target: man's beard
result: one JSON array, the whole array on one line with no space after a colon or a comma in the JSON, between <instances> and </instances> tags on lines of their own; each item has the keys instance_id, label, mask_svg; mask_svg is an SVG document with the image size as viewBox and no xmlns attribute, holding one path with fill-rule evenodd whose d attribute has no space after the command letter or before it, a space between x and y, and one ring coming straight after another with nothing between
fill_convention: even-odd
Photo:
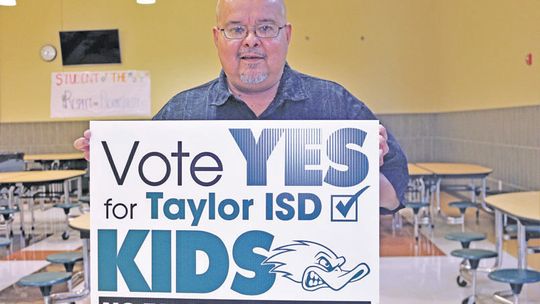
<instances>
[{"instance_id":1,"label":"man's beard","mask_svg":"<svg viewBox=\"0 0 540 304\"><path fill-rule=\"evenodd\" d=\"M266 80L269 76L267 72L261 72L249 70L240 74L240 80L245 84L257 84L261 83Z\"/></svg>"},{"instance_id":2,"label":"man's beard","mask_svg":"<svg viewBox=\"0 0 540 304\"><path fill-rule=\"evenodd\" d=\"M256 63L252 64L248 64L245 71L241 72L240 76L240 80L245 84L257 84L261 83L267 79L269 75L267 71L262 72L257 70L259 69L261 63ZM244 56L254 55L259 57L266 58L265 53L261 50L257 48L242 48L237 55L240 60Z\"/></svg>"}]
</instances>

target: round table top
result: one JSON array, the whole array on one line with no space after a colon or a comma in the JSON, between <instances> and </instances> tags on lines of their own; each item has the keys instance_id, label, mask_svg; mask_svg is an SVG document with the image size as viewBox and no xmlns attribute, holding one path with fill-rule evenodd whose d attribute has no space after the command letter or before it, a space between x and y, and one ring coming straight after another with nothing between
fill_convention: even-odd
<instances>
[{"instance_id":1,"label":"round table top","mask_svg":"<svg viewBox=\"0 0 540 304\"><path fill-rule=\"evenodd\" d=\"M408 163L408 169L410 178L411 177L420 177L429 176L433 175L433 172L430 171L411 163Z\"/></svg>"},{"instance_id":2,"label":"round table top","mask_svg":"<svg viewBox=\"0 0 540 304\"><path fill-rule=\"evenodd\" d=\"M24 155L24 160L27 161L45 161L66 160L73 160L84 159L84 154L81 152L75 152L73 153L60 153L38 154L28 154Z\"/></svg>"},{"instance_id":3,"label":"round table top","mask_svg":"<svg viewBox=\"0 0 540 304\"><path fill-rule=\"evenodd\" d=\"M59 181L77 177L84 175L87 172L84 170L48 170L44 171L26 171L4 172L0 172L0 184L32 183L37 183Z\"/></svg>"},{"instance_id":4,"label":"round table top","mask_svg":"<svg viewBox=\"0 0 540 304\"><path fill-rule=\"evenodd\" d=\"M90 230L90 215L89 213L85 213L75 218L71 219L69 223L69 227L79 231L84 231L89 232Z\"/></svg>"},{"instance_id":5,"label":"round table top","mask_svg":"<svg viewBox=\"0 0 540 304\"><path fill-rule=\"evenodd\" d=\"M432 172L437 175L442 175L449 176L456 175L454 176L467 175L487 175L491 173L493 169L474 164L460 163L453 163L431 162L427 162L423 163L414 163L418 166L424 169Z\"/></svg>"},{"instance_id":6,"label":"round table top","mask_svg":"<svg viewBox=\"0 0 540 304\"><path fill-rule=\"evenodd\" d=\"M540 191L534 191L530 192L516 192L494 195L486 197L486 203L490 206L519 219L533 221L540 221Z\"/></svg>"}]
</instances>

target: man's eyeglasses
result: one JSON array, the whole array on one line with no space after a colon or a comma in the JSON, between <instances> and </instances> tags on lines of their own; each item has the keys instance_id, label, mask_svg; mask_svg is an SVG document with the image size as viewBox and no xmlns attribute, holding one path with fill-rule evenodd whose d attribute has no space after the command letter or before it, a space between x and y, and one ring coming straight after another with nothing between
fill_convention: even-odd
<instances>
[{"instance_id":1,"label":"man's eyeglasses","mask_svg":"<svg viewBox=\"0 0 540 304\"><path fill-rule=\"evenodd\" d=\"M226 38L231 39L243 39L248 36L249 30L247 26L245 25L232 24L227 26L224 28L218 28L223 34ZM280 26L273 24L261 24L255 26L254 29L255 36L259 38L274 38L278 36L281 29L287 26L286 25Z\"/></svg>"}]
</instances>

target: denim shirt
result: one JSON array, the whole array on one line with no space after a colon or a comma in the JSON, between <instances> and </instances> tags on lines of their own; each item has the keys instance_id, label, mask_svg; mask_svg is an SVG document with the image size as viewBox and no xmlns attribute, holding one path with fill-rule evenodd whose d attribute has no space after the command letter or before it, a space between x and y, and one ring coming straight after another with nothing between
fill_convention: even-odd
<instances>
[{"instance_id":1,"label":"denim shirt","mask_svg":"<svg viewBox=\"0 0 540 304\"><path fill-rule=\"evenodd\" d=\"M376 116L359 100L339 84L333 82L312 77L293 70L286 64L281 78L276 97L262 114L257 117L254 113L243 101L236 99L228 89L226 76L223 70L218 78L200 86L182 92L173 97L155 116L153 120L308 120L377 120ZM408 182L407 160L399 145L392 134L388 133L389 152L384 156L384 163L380 170L392 184L400 202L400 207L390 212L394 212L403 207L404 195ZM390 213L381 207L381 214Z\"/></svg>"}]
</instances>

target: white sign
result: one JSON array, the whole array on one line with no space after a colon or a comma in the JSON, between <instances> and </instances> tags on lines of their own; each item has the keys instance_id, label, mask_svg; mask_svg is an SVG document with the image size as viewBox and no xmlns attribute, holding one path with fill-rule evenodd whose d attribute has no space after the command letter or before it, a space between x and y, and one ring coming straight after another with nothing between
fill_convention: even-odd
<instances>
[{"instance_id":1,"label":"white sign","mask_svg":"<svg viewBox=\"0 0 540 304\"><path fill-rule=\"evenodd\" d=\"M64 72L52 73L51 80L51 117L56 118L83 117L139 116L145 117L150 116L151 110L150 81L149 71L130 71L107 71L85 72Z\"/></svg>"},{"instance_id":2,"label":"white sign","mask_svg":"<svg viewBox=\"0 0 540 304\"><path fill-rule=\"evenodd\" d=\"M379 303L379 184L378 121L173 121L123 122L91 122L91 289L91 303L224 303L313 303Z\"/></svg>"}]
</instances>

